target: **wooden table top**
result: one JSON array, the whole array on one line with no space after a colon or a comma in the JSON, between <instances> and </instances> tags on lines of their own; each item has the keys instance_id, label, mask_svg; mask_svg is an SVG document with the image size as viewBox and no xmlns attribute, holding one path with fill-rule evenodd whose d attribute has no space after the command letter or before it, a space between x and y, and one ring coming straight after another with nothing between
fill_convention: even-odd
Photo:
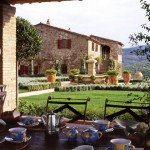
<instances>
[{"instance_id":1,"label":"wooden table top","mask_svg":"<svg viewBox=\"0 0 150 150\"><path fill-rule=\"evenodd\" d=\"M76 140L77 141L68 141L68 140L65 135L61 132L58 134L51 136L46 134L46 132L45 127L41 124L35 127L29 128L27 128L27 135L31 135L31 139L27 142L21 143L13 143L6 141L3 142L2 139L6 136L8 135L8 130L9 128L19 126L15 123L9 123L6 128L5 131L1 132L0 133L0 150L23 150L21 149L28 150L70 150L78 146L83 145L84 145L84 142L79 134ZM110 140L114 138L127 138L124 132L121 128L116 128L118 129L113 129L115 130L111 132L103 133L102 137L96 142L93 146L95 150L103 150L106 148L110 147ZM73 127L78 127L78 129L83 131L84 130L89 128L93 126L89 125L79 124L71 123L67 123L67 126ZM142 147L144 146L140 144L142 143L137 143L133 142L135 143L131 143L137 147Z\"/></svg>"}]
</instances>

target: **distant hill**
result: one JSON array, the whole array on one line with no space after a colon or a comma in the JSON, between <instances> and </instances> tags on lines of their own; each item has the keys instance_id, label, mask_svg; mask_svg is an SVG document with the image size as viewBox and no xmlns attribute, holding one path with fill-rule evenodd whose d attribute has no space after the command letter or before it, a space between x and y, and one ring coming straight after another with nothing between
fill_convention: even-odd
<instances>
[{"instance_id":1,"label":"distant hill","mask_svg":"<svg viewBox=\"0 0 150 150\"><path fill-rule=\"evenodd\" d=\"M150 63L146 58L146 56L137 56L136 54L132 53L130 53L134 50L138 49L140 47L132 47L130 48L123 48L122 51L122 59L123 69L127 69L131 70L133 74L137 71L141 71L142 72L144 76L150 76ZM143 49L145 46L146 45L142 45Z\"/></svg>"},{"instance_id":2,"label":"distant hill","mask_svg":"<svg viewBox=\"0 0 150 150\"><path fill-rule=\"evenodd\" d=\"M132 51L137 49L140 47L136 46L136 47L127 48L123 48L122 51L122 58L124 66L127 62L139 62L147 60L146 59L146 57L144 56L138 56L135 54L131 53ZM146 46L142 45L143 48Z\"/></svg>"}]
</instances>

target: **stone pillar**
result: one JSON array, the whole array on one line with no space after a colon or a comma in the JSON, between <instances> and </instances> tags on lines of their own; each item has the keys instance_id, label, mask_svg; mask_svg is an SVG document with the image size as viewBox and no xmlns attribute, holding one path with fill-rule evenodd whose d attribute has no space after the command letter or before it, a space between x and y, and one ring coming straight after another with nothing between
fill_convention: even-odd
<instances>
[{"instance_id":1,"label":"stone pillar","mask_svg":"<svg viewBox=\"0 0 150 150\"><path fill-rule=\"evenodd\" d=\"M96 75L95 66L96 61L97 62L95 59L91 58L87 60L86 63L88 63L88 74L89 76L94 75Z\"/></svg>"},{"instance_id":2,"label":"stone pillar","mask_svg":"<svg viewBox=\"0 0 150 150\"><path fill-rule=\"evenodd\" d=\"M16 11L16 8L13 7L5 4L0 4L0 84L5 84L6 86L6 93L7 91L6 98L4 104L3 110L6 111L15 109L16 107L17 94L16 93L17 89L17 85L16 68L16 19L15 15Z\"/></svg>"}]
</instances>

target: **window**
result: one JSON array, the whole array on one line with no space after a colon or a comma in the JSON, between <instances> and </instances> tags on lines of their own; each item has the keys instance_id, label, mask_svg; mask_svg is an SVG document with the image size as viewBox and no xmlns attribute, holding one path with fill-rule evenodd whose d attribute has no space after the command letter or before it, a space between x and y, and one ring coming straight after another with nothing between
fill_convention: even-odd
<instances>
[{"instance_id":1,"label":"window","mask_svg":"<svg viewBox=\"0 0 150 150\"><path fill-rule=\"evenodd\" d=\"M98 52L98 44L96 44L95 51Z\"/></svg>"},{"instance_id":2,"label":"window","mask_svg":"<svg viewBox=\"0 0 150 150\"><path fill-rule=\"evenodd\" d=\"M92 41L92 51L94 51L94 43Z\"/></svg>"},{"instance_id":3,"label":"window","mask_svg":"<svg viewBox=\"0 0 150 150\"><path fill-rule=\"evenodd\" d=\"M58 49L71 49L71 39L60 39L62 40L58 39Z\"/></svg>"}]
</instances>

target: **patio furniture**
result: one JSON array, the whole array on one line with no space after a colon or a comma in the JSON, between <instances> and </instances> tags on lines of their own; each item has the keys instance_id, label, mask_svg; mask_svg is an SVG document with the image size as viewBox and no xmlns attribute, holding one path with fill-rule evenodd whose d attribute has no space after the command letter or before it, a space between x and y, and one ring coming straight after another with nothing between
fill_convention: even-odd
<instances>
[{"instance_id":1,"label":"patio furniture","mask_svg":"<svg viewBox=\"0 0 150 150\"><path fill-rule=\"evenodd\" d=\"M68 140L65 135L61 132L58 134L54 136L47 136L45 133L45 128L43 124L41 122L38 126L30 128L27 128L27 133L28 137L30 134L31 138L28 142L19 143L19 144L11 142L6 141L2 141L2 139L6 136L8 136L8 129L17 126L17 124L13 123L7 125L7 129L4 132L0 134L0 150L10 150L8 149L15 150L51 150L71 150L77 147L78 146L85 145L84 141L83 140L79 134L76 140L77 141L68 141ZM110 140L114 138L127 138L123 130L123 129L116 128L114 131L110 132L104 132L100 140L98 140L94 145L93 143L94 150L105 150L109 148L110 148ZM79 131L83 131L93 126L92 125L78 124L71 123L67 123L67 126L70 127L77 127ZM131 143L137 147L143 147L142 143L140 142L136 143L138 142L131 141L133 142ZM148 150L150 149L146 149L144 150Z\"/></svg>"},{"instance_id":2,"label":"patio furniture","mask_svg":"<svg viewBox=\"0 0 150 150\"><path fill-rule=\"evenodd\" d=\"M6 85L0 85L0 116L2 114L3 110L3 106L6 96L6 90L5 92Z\"/></svg>"},{"instance_id":3,"label":"patio furniture","mask_svg":"<svg viewBox=\"0 0 150 150\"><path fill-rule=\"evenodd\" d=\"M91 100L90 99L89 97L85 99L81 99L65 98L56 98L49 96L47 100L46 111L47 112L48 112L48 108L49 104L56 104L58 107L59 103L61 106L52 111L56 113L57 113L63 110L64 109L68 108L69 110L73 112L76 116L69 121L70 122L75 122L76 120L83 119L85 122L86 116L87 103ZM83 105L84 107L84 112L82 113L80 112L71 105Z\"/></svg>"},{"instance_id":4,"label":"patio furniture","mask_svg":"<svg viewBox=\"0 0 150 150\"><path fill-rule=\"evenodd\" d=\"M143 103L127 101L121 101L109 100L106 98L105 102L104 115L104 119L112 120L116 117L123 114L128 113L133 116L136 120L143 122L148 123L149 127L150 125L150 104L148 103ZM147 112L147 118L144 118L139 115L133 111L136 109L142 110L146 110ZM107 111L108 106L109 107L112 107L117 109L118 108L123 108L122 110L118 109L120 110L116 112L109 115L106 115Z\"/></svg>"}]
</instances>

